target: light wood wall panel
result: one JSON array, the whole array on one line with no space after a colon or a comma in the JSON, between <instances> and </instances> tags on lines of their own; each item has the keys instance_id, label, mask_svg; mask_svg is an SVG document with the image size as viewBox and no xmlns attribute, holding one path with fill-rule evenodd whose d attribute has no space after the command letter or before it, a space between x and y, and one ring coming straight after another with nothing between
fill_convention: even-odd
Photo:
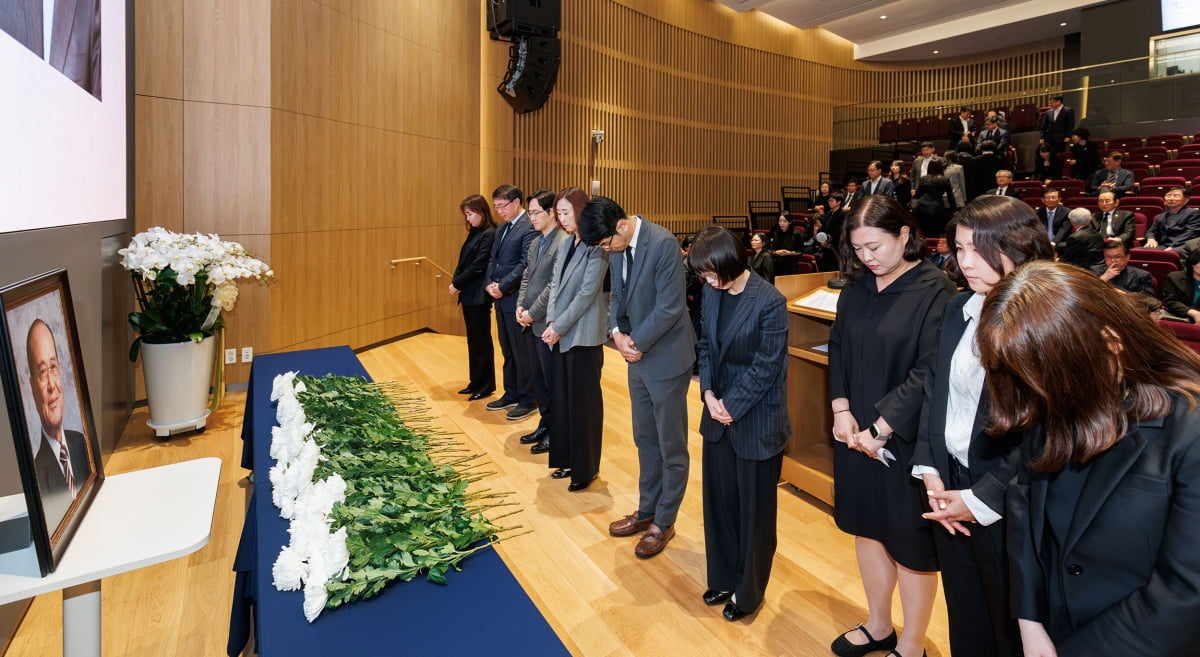
<instances>
[{"instance_id":1,"label":"light wood wall panel","mask_svg":"<svg viewBox=\"0 0 1200 657\"><path fill-rule=\"evenodd\" d=\"M267 233L269 225L270 195L270 109L260 107L199 102L184 102L184 197L185 227L188 232L213 232L221 235Z\"/></svg>"},{"instance_id":2,"label":"light wood wall panel","mask_svg":"<svg viewBox=\"0 0 1200 657\"><path fill-rule=\"evenodd\" d=\"M184 95L189 100L267 107L270 99L270 41L269 37L270 15L270 0L187 0L183 6L183 42L185 46Z\"/></svg>"},{"instance_id":3,"label":"light wood wall panel","mask_svg":"<svg viewBox=\"0 0 1200 657\"><path fill-rule=\"evenodd\" d=\"M799 31L756 11L737 13L716 2L597 0L585 3L563 3L562 58L557 85L548 103L539 112L514 116L514 178L524 187L561 187L600 179L602 193L616 198L629 212L642 212L672 227L694 226L716 214L745 214L748 199L778 199L781 185L816 185L832 147L873 144L881 111L908 110L918 117L947 102L946 90L982 81L1001 81L1061 67L1061 41L1045 42L953 62L920 62L892 65L854 62L852 44L820 29ZM1008 95L1024 91L1033 82L1024 79L989 87L988 94ZM589 133L595 127L606 131L605 143L592 148ZM917 95L898 107L892 99Z\"/></svg>"},{"instance_id":4,"label":"light wood wall panel","mask_svg":"<svg viewBox=\"0 0 1200 657\"><path fill-rule=\"evenodd\" d=\"M135 98L135 135L137 171L134 182L135 190L135 206L139 220L139 230L152 224L176 231L184 230L183 193L183 100L139 95Z\"/></svg>"},{"instance_id":5,"label":"light wood wall panel","mask_svg":"<svg viewBox=\"0 0 1200 657\"><path fill-rule=\"evenodd\" d=\"M150 2L134 3L134 12L136 55L134 60L135 94L170 98L182 98L183 90L183 0L154 0Z\"/></svg>"}]
</instances>

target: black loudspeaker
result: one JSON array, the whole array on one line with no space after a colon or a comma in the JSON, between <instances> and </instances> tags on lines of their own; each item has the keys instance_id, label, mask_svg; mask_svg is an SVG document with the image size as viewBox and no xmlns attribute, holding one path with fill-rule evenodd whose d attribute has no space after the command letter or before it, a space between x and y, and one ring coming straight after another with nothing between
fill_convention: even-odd
<instances>
[{"instance_id":1,"label":"black loudspeaker","mask_svg":"<svg viewBox=\"0 0 1200 657\"><path fill-rule=\"evenodd\" d=\"M488 29L493 40L526 36L554 36L560 28L561 20L561 11L560 0L484 0Z\"/></svg>"},{"instance_id":2,"label":"black loudspeaker","mask_svg":"<svg viewBox=\"0 0 1200 657\"><path fill-rule=\"evenodd\" d=\"M547 101L556 82L561 56L561 41L555 37L524 37L518 39L510 48L510 61L508 70L503 81L497 89L518 113L527 113L541 108Z\"/></svg>"}]
</instances>

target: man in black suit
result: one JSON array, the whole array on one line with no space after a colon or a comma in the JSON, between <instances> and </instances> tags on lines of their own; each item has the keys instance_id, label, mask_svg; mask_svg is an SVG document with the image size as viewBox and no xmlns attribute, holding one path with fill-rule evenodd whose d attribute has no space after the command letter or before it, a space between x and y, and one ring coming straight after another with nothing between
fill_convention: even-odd
<instances>
[{"instance_id":1,"label":"man in black suit","mask_svg":"<svg viewBox=\"0 0 1200 657\"><path fill-rule=\"evenodd\" d=\"M1103 191L1112 191L1119 196L1128 193L1134 185L1135 177L1132 172L1121 167L1125 156L1121 151L1112 151L1103 161L1104 168L1096 172L1088 182L1086 189L1089 194L1097 194Z\"/></svg>"},{"instance_id":2,"label":"man in black suit","mask_svg":"<svg viewBox=\"0 0 1200 657\"><path fill-rule=\"evenodd\" d=\"M1008 196L1020 199L1019 191L1011 186L1013 175L1010 170L1000 169L995 174L995 178L996 186L988 190L985 194L989 195Z\"/></svg>"},{"instance_id":3,"label":"man in black suit","mask_svg":"<svg viewBox=\"0 0 1200 657\"><path fill-rule=\"evenodd\" d=\"M876 194L888 196L894 198L895 194L894 186L893 182L889 179L882 177L882 161L875 160L869 163L867 170L868 177L861 187L863 195L871 195Z\"/></svg>"},{"instance_id":4,"label":"man in black suit","mask_svg":"<svg viewBox=\"0 0 1200 657\"><path fill-rule=\"evenodd\" d=\"M1041 136L1041 143L1045 143L1055 154L1061 152L1065 149L1069 134L1075 129L1075 115L1073 109L1064 105L1062 96L1058 95L1051 98L1050 107L1042 117Z\"/></svg>"},{"instance_id":5,"label":"man in black suit","mask_svg":"<svg viewBox=\"0 0 1200 657\"><path fill-rule=\"evenodd\" d=\"M982 151L983 142L991 140L996 143L995 150L1002 155L1007 152L1010 144L1010 136L1009 131L999 126L998 118L994 117L988 117L985 121L985 128L979 133L977 141L977 150Z\"/></svg>"},{"instance_id":6,"label":"man in black suit","mask_svg":"<svg viewBox=\"0 0 1200 657\"><path fill-rule=\"evenodd\" d=\"M845 184L844 191L844 200L842 204L843 209L847 211L851 209L851 204L857 200L862 198L863 194L859 188L857 180L850 180Z\"/></svg>"},{"instance_id":7,"label":"man in black suit","mask_svg":"<svg viewBox=\"0 0 1200 657\"><path fill-rule=\"evenodd\" d=\"M1038 218L1042 225L1046 227L1048 237L1052 243L1057 243L1062 241L1073 232L1068 217L1069 209L1060 204L1061 193L1058 189L1048 188L1043 195L1043 207L1037 209Z\"/></svg>"},{"instance_id":8,"label":"man in black suit","mask_svg":"<svg viewBox=\"0 0 1200 657\"><path fill-rule=\"evenodd\" d=\"M1117 288L1132 293L1141 293L1152 297L1156 295L1153 277L1148 271L1135 267L1128 267L1129 259L1129 249L1122 240L1115 238L1105 239L1103 252L1104 263L1091 267L1092 271L1100 276L1100 278Z\"/></svg>"},{"instance_id":9,"label":"man in black suit","mask_svg":"<svg viewBox=\"0 0 1200 657\"><path fill-rule=\"evenodd\" d=\"M946 237L940 237L937 241L934 251L928 258L929 262L939 269L944 270L952 255Z\"/></svg>"},{"instance_id":10,"label":"man in black suit","mask_svg":"<svg viewBox=\"0 0 1200 657\"><path fill-rule=\"evenodd\" d=\"M1093 214L1093 227L1103 238L1116 238L1125 243L1127 250L1133 247L1136 226L1133 212L1118 209L1119 199L1113 190L1101 191L1097 198L1099 210Z\"/></svg>"},{"instance_id":11,"label":"man in black suit","mask_svg":"<svg viewBox=\"0 0 1200 657\"><path fill-rule=\"evenodd\" d=\"M675 534L674 524L686 489L689 466L686 398L696 357L695 340L686 305L685 280L678 243L671 232L637 215L628 216L616 202L605 197L593 197L583 209L577 230L583 243L609 251L612 272L611 334L618 351L627 360L633 435L639 458L639 503L636 511L610 524L609 531L612 536L629 536L644 532L634 551L638 558L648 558L660 553Z\"/></svg>"},{"instance_id":12,"label":"man in black suit","mask_svg":"<svg viewBox=\"0 0 1200 657\"><path fill-rule=\"evenodd\" d=\"M62 383L60 363L54 337L48 325L42 319L35 319L27 333L26 348L30 384L40 424L37 428L31 427L31 434L37 431L35 465L42 506L48 532L53 534L90 474L88 447L83 435L79 432L65 429L63 420L66 400Z\"/></svg>"},{"instance_id":13,"label":"man in black suit","mask_svg":"<svg viewBox=\"0 0 1200 657\"><path fill-rule=\"evenodd\" d=\"M1091 228L1092 215L1086 208L1076 208L1068 214L1069 224L1071 233L1055 245L1060 261L1088 269L1104 263L1104 243L1098 232Z\"/></svg>"},{"instance_id":14,"label":"man in black suit","mask_svg":"<svg viewBox=\"0 0 1200 657\"><path fill-rule=\"evenodd\" d=\"M527 262L529 246L536 234L528 216L521 204L522 194L520 189L512 185L502 185L493 192L493 206L503 223L497 230L485 279L489 282L485 289L494 300L498 337L503 357L503 393L501 397L487 404L488 410L508 410L508 420L520 420L534 413L537 409L534 387L534 369L537 365L528 356L527 340L523 337L515 315L520 284Z\"/></svg>"},{"instance_id":15,"label":"man in black suit","mask_svg":"<svg viewBox=\"0 0 1200 657\"><path fill-rule=\"evenodd\" d=\"M1100 167L1100 159L1096 143L1090 141L1090 131L1083 127L1074 129L1070 136L1070 152L1067 163L1071 165L1071 177L1086 182L1090 180L1092 176Z\"/></svg>"},{"instance_id":16,"label":"man in black suit","mask_svg":"<svg viewBox=\"0 0 1200 657\"><path fill-rule=\"evenodd\" d=\"M950 119L948 133L949 139L952 146L963 140L972 141L975 135L975 123L972 117L972 111L970 107L964 106L960 108L959 116Z\"/></svg>"},{"instance_id":17,"label":"man in black suit","mask_svg":"<svg viewBox=\"0 0 1200 657\"><path fill-rule=\"evenodd\" d=\"M1159 248L1160 246L1169 250L1180 246L1189 241L1200 237L1200 209L1187 207L1188 191L1183 187L1173 187L1168 190L1163 199L1165 211L1156 217L1146 233L1145 248Z\"/></svg>"}]
</instances>

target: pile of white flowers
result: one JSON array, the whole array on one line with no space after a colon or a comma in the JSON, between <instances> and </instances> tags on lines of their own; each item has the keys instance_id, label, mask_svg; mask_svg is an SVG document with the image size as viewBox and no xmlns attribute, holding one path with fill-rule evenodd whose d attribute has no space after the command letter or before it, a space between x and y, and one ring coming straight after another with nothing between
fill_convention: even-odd
<instances>
[{"instance_id":1,"label":"pile of white flowers","mask_svg":"<svg viewBox=\"0 0 1200 657\"><path fill-rule=\"evenodd\" d=\"M283 547L273 567L274 586L281 591L304 589L303 611L307 621L312 622L319 616L327 601L325 583L335 577L344 580L348 573L349 554L346 543L347 533L344 527L332 532L330 514L334 504L345 501L346 482L337 474L313 482L315 469L323 458L320 447L314 439L315 427L307 421L297 395L305 391L304 383L295 381L297 371L275 376L270 399L278 404L277 416L278 426L273 427L270 456L277 461L268 474L273 487L273 502L283 518L290 521L290 544Z\"/></svg>"}]
</instances>

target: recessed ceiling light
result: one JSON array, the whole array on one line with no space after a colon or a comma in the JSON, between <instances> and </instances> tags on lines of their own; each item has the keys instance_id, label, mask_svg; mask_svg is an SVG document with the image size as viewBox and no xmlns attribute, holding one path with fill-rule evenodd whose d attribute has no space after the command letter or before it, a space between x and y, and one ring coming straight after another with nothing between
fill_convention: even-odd
<instances>
[{"instance_id":1,"label":"recessed ceiling light","mask_svg":"<svg viewBox=\"0 0 1200 657\"><path fill-rule=\"evenodd\" d=\"M887 19L887 15L882 15L878 18L880 18L880 20L885 20Z\"/></svg>"},{"instance_id":2,"label":"recessed ceiling light","mask_svg":"<svg viewBox=\"0 0 1200 657\"><path fill-rule=\"evenodd\" d=\"M1065 27L1069 24L1066 22L1061 22L1060 25L1060 27Z\"/></svg>"},{"instance_id":3,"label":"recessed ceiling light","mask_svg":"<svg viewBox=\"0 0 1200 657\"><path fill-rule=\"evenodd\" d=\"M938 54L941 52L938 50L933 50L932 53L934 54Z\"/></svg>"}]
</instances>

